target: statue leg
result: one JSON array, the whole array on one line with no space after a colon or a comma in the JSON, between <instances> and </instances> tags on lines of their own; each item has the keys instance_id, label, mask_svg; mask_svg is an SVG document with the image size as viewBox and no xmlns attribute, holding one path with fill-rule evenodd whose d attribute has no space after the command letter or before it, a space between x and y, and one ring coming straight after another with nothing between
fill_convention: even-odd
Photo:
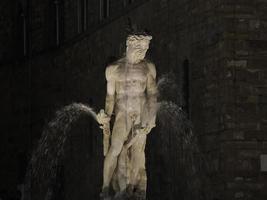
<instances>
[{"instance_id":1,"label":"statue leg","mask_svg":"<svg viewBox=\"0 0 267 200\"><path fill-rule=\"evenodd\" d=\"M117 170L116 170L118 181L119 188L120 192L121 192L125 191L127 186L127 182L129 181L128 173L129 169L129 163L130 165L128 158L128 150L126 146L124 145L120 154L118 158Z\"/></svg>"},{"instance_id":2,"label":"statue leg","mask_svg":"<svg viewBox=\"0 0 267 200\"><path fill-rule=\"evenodd\" d=\"M131 150L131 160L132 168L130 176L130 185L132 185L135 189L142 190L146 191L146 182L145 163L145 154L144 150L145 150L146 139L146 135L143 135L138 138L138 140L132 145Z\"/></svg>"},{"instance_id":3,"label":"statue leg","mask_svg":"<svg viewBox=\"0 0 267 200\"><path fill-rule=\"evenodd\" d=\"M129 166L130 162L128 156L128 148L124 145L121 152L118 157L118 161L117 166L114 173L113 178L115 178L116 179L112 179L112 185L115 192L114 200L123 200L128 199L127 196L126 190L129 179ZM117 187L114 187L115 186Z\"/></svg>"},{"instance_id":4,"label":"statue leg","mask_svg":"<svg viewBox=\"0 0 267 200\"><path fill-rule=\"evenodd\" d=\"M109 150L106 156L104 161L103 180L102 192L104 192L108 193L109 188L111 180L115 170L117 163L118 157L121 152L124 143L127 139L129 131L131 127L130 123L127 122L127 118L122 114L118 114L114 123L111 139L111 145Z\"/></svg>"}]
</instances>

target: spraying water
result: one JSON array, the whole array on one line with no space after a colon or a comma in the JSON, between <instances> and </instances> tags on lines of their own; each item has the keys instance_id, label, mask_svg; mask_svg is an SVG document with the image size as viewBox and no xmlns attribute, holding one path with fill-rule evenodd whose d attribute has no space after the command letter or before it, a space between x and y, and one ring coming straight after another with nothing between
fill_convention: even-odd
<instances>
[{"instance_id":1,"label":"spraying water","mask_svg":"<svg viewBox=\"0 0 267 200\"><path fill-rule=\"evenodd\" d=\"M158 82L157 86L159 93L159 106L157 114L157 126L155 131L150 134L150 138L148 138L148 164L149 179L149 190L148 195L149 199L157 200L166 199L170 200L179 198L187 200L206 199L203 195L203 188L207 180L207 170L209 167L205 158L199 147L198 139L187 113L183 110L182 105L181 89L179 87L173 73L169 73L161 76Z\"/></svg>"},{"instance_id":2,"label":"spraying water","mask_svg":"<svg viewBox=\"0 0 267 200\"><path fill-rule=\"evenodd\" d=\"M69 136L69 132L72 124L78 120L81 115L87 115L92 117L96 120L96 114L90 106L84 104L78 103L74 103L67 106L56 112L54 119L49 122L43 132L41 137L37 149L33 153L28 169L26 177L26 184L27 188L26 191L30 192L31 188L31 185L36 184L42 186L41 190L48 188L45 192L45 200L50 200L53 196L53 185L55 184L57 173L57 168L62 160L64 154L64 150L65 144ZM31 194L28 194L28 199L30 199Z\"/></svg>"},{"instance_id":3,"label":"spraying water","mask_svg":"<svg viewBox=\"0 0 267 200\"><path fill-rule=\"evenodd\" d=\"M158 82L159 97L160 101L157 116L157 126L150 135L148 141L148 167L149 178L148 183L149 187L148 198L155 200L168 199L172 200L182 195L185 200L201 199L200 195L201 191L201 184L205 178L205 169L207 168L205 160L199 148L196 135L194 134L192 125L183 109L175 103L179 100L178 86L170 73L161 77ZM26 200L35 199L31 197L31 185L39 185L41 194L37 194L43 198L41 199L49 200L53 199L55 185L58 171L58 167L62 161L65 151L66 142L70 136L69 134L73 124L83 115L96 119L96 114L90 106L79 103L73 103L56 112L55 118L49 122L43 132L37 148L33 153L26 177Z\"/></svg>"}]
</instances>

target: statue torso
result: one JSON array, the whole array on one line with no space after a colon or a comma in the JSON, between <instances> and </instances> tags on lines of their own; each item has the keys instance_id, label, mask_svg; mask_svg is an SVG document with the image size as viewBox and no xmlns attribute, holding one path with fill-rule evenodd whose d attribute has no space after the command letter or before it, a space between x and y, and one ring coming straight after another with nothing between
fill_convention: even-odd
<instances>
[{"instance_id":1,"label":"statue torso","mask_svg":"<svg viewBox=\"0 0 267 200\"><path fill-rule=\"evenodd\" d=\"M120 110L124 110L140 113L145 103L145 94L148 71L148 70L146 62L142 62L137 64L130 64L123 62L121 64L120 62L115 71L114 72L113 76L115 81L116 101L117 108Z\"/></svg>"},{"instance_id":2,"label":"statue torso","mask_svg":"<svg viewBox=\"0 0 267 200\"><path fill-rule=\"evenodd\" d=\"M144 95L145 89L146 89L147 73L148 71L147 66L145 62L143 62L136 64L132 64L124 63L124 62L119 64L117 68L114 72L115 73L114 75L116 87L116 94L119 96L129 95L130 96L135 96Z\"/></svg>"}]
</instances>

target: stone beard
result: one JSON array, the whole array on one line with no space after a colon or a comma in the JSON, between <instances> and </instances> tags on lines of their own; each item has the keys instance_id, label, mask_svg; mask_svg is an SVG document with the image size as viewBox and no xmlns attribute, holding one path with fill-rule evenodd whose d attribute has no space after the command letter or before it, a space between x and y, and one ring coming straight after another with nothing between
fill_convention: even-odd
<instances>
[{"instance_id":1,"label":"stone beard","mask_svg":"<svg viewBox=\"0 0 267 200\"><path fill-rule=\"evenodd\" d=\"M147 181L145 165L145 154L146 136L155 125L157 105L156 70L154 64L144 59L149 46L150 41L153 37L145 35L131 35L127 37L126 47L126 56L106 68L107 92L106 98L105 113L99 116L99 122L103 125L104 133L109 126L109 122L113 113L115 113L115 119L110 140L110 146L106 147L103 175L103 184L101 196L102 199L111 199L110 194L112 188L115 193L114 199L119 199L135 197L142 199L146 199L146 187Z\"/></svg>"}]
</instances>

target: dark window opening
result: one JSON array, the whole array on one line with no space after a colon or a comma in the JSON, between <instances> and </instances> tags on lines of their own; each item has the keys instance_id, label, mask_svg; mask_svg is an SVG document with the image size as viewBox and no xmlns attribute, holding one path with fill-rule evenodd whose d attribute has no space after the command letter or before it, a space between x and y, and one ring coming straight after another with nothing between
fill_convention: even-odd
<instances>
[{"instance_id":1,"label":"dark window opening","mask_svg":"<svg viewBox=\"0 0 267 200\"><path fill-rule=\"evenodd\" d=\"M19 58L20 58L24 57L28 55L29 40L28 35L28 9L27 5L25 6L19 4L18 9L18 22L17 20L18 26L17 25L18 32L17 30L18 35L18 39L17 43L19 47L17 50L17 54Z\"/></svg>"},{"instance_id":2,"label":"dark window opening","mask_svg":"<svg viewBox=\"0 0 267 200\"><path fill-rule=\"evenodd\" d=\"M77 25L78 33L85 32L83 31L87 30L88 26L88 0L78 0L77 3Z\"/></svg>"},{"instance_id":3,"label":"dark window opening","mask_svg":"<svg viewBox=\"0 0 267 200\"><path fill-rule=\"evenodd\" d=\"M86 30L87 29L88 17L88 0L83 0L83 29Z\"/></svg>"},{"instance_id":4,"label":"dark window opening","mask_svg":"<svg viewBox=\"0 0 267 200\"><path fill-rule=\"evenodd\" d=\"M60 25L59 18L59 0L55 0L54 2L55 6L55 14L56 20L55 18L56 22L56 43L57 47L59 44L59 40L60 40L59 36L60 38L59 33L60 35L59 30L59 23Z\"/></svg>"},{"instance_id":5,"label":"dark window opening","mask_svg":"<svg viewBox=\"0 0 267 200\"><path fill-rule=\"evenodd\" d=\"M109 16L110 9L109 0L100 0L100 16L101 20L104 19L108 18Z\"/></svg>"},{"instance_id":6,"label":"dark window opening","mask_svg":"<svg viewBox=\"0 0 267 200\"><path fill-rule=\"evenodd\" d=\"M124 7L126 7L128 5L133 3L135 1L133 0L124 0L123 3Z\"/></svg>"},{"instance_id":7,"label":"dark window opening","mask_svg":"<svg viewBox=\"0 0 267 200\"><path fill-rule=\"evenodd\" d=\"M54 6L54 32L55 34L54 39L56 46L59 46L61 42L62 43L64 36L63 37L64 29L64 21L63 23L64 16L64 12L63 10L64 6L62 1L58 0L54 0L53 2Z\"/></svg>"},{"instance_id":8,"label":"dark window opening","mask_svg":"<svg viewBox=\"0 0 267 200\"><path fill-rule=\"evenodd\" d=\"M51 0L47 6L45 10L45 24L46 28L45 33L46 41L45 48L48 49L55 46L55 37L56 33L55 26L55 7L54 0Z\"/></svg>"}]
</instances>

